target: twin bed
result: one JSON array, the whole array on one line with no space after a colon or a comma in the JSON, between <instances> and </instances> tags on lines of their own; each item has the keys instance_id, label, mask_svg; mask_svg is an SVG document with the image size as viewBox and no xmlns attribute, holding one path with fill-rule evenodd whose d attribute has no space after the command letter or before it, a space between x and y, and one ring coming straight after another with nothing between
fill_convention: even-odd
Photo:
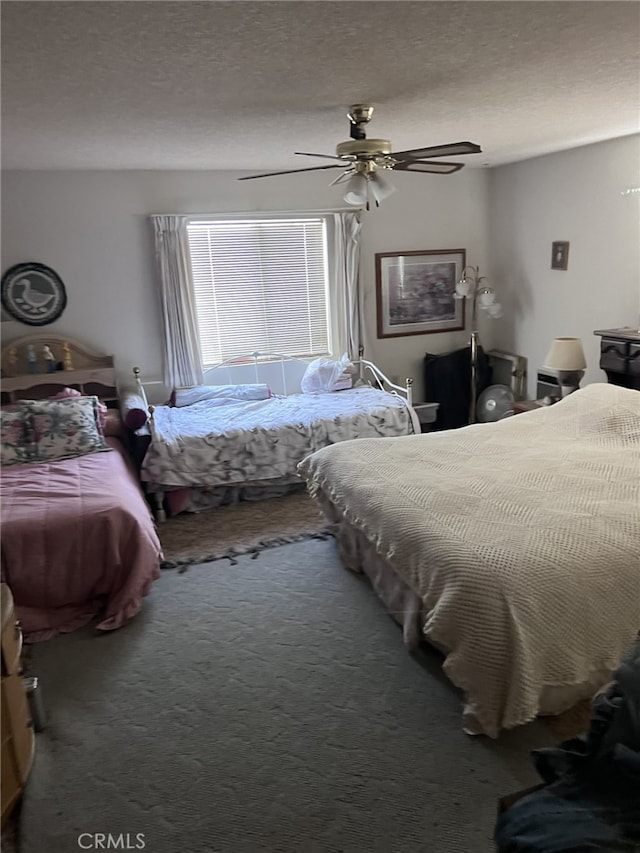
<instances>
[{"instance_id":1,"label":"twin bed","mask_svg":"<svg viewBox=\"0 0 640 853\"><path fill-rule=\"evenodd\" d=\"M115 374L112 358L98 355L82 345L54 335L28 337L12 342L2 350L2 525L1 558L2 580L10 586L26 640L34 643L77 628L98 617L98 630L117 629L135 616L154 579L158 578L161 550L153 521L126 446L126 435L120 424ZM49 374L28 372L27 351L38 357L46 344L68 369ZM94 421L91 401L99 398L109 408ZM83 396L51 399L69 386Z\"/></svg>"},{"instance_id":2,"label":"twin bed","mask_svg":"<svg viewBox=\"0 0 640 853\"><path fill-rule=\"evenodd\" d=\"M209 385L177 392L171 405L154 406L148 424L149 442L141 466L141 478L155 505L158 520L163 520L165 512L197 510L236 500L271 497L303 485L296 467L301 460L322 447L353 439L398 436L420 432L420 424L411 403L411 382L404 388L394 384L371 363L362 359L355 364L355 386L329 392L299 393L300 384L309 363L297 359L256 353L249 356L231 359L208 372ZM147 406L145 389L138 372L136 376L142 406ZM438 405L433 404L433 417Z\"/></svg>"}]
</instances>

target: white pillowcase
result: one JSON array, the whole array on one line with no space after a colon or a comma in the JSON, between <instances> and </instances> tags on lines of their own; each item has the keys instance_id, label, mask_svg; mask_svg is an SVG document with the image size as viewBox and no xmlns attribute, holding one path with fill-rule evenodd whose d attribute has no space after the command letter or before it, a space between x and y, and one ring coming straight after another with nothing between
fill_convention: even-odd
<instances>
[{"instance_id":1,"label":"white pillowcase","mask_svg":"<svg viewBox=\"0 0 640 853\"><path fill-rule=\"evenodd\" d=\"M235 401L246 401L265 400L272 396L269 386L265 384L243 384L245 385L194 386L193 388L175 389L174 406L183 407L205 400L212 401L216 404L222 405Z\"/></svg>"}]
</instances>

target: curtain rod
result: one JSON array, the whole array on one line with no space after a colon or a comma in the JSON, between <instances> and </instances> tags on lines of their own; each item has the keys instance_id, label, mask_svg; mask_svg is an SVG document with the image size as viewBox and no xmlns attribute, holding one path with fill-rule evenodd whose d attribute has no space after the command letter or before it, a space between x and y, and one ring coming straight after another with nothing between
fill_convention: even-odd
<instances>
[{"instance_id":1,"label":"curtain rod","mask_svg":"<svg viewBox=\"0 0 640 853\"><path fill-rule=\"evenodd\" d=\"M344 212L359 212L361 208L351 206L347 207L313 210L286 210L266 211L262 210L222 212L196 213L172 213L168 212L147 214L148 217L161 216L184 216L193 219L201 218L239 216L272 215L287 215L296 214L300 215L315 214L324 214Z\"/></svg>"}]
</instances>

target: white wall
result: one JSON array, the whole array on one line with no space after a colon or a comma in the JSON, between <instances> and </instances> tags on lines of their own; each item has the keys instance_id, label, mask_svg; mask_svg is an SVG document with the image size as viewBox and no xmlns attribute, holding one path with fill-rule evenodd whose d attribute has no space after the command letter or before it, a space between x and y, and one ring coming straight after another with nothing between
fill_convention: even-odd
<instances>
[{"instance_id":1,"label":"white wall","mask_svg":"<svg viewBox=\"0 0 640 853\"><path fill-rule=\"evenodd\" d=\"M535 395L535 376L553 336L570 335L582 337L589 366L585 381L603 381L606 375L598 368L599 342L592 330L637 324L640 318L640 197L620 194L625 188L639 185L640 137L634 136L551 155L491 170L466 169L452 176L393 175L398 190L379 209L363 214L362 274L365 296L366 354L393 377L414 376L417 400L422 399L422 360L425 352L444 352L466 344L467 332L376 339L375 252L466 248L468 261L488 275L506 309L502 321L481 323L481 343L525 355L529 360L529 396ZM239 183L236 173L150 172L4 172L2 184L2 271L19 262L38 261L53 267L61 276L68 290L68 308L59 320L47 328L53 333L73 336L103 352L115 353L119 374L126 379L132 365L138 364L149 379L161 376L160 320L154 285L153 241L147 215L153 212L205 213L259 210L325 209L342 205L337 188L329 188L326 174L303 174ZM552 240L569 240L569 270L550 270ZM1 326L3 343L34 330L9 321Z\"/></svg>"},{"instance_id":2,"label":"white wall","mask_svg":"<svg viewBox=\"0 0 640 853\"><path fill-rule=\"evenodd\" d=\"M490 257L500 300L505 304L505 315L510 321L496 324L496 344L502 349L524 355L529 359L529 397L535 396L536 375L554 336L574 336L582 338L588 365L583 384L607 380L598 365L600 340L592 331L629 325L638 328L640 321L640 194L621 195L626 188L640 185L640 136L632 136L542 157L491 170L489 184L489 221ZM551 244L557 240L570 241L567 271L551 270Z\"/></svg>"},{"instance_id":3,"label":"white wall","mask_svg":"<svg viewBox=\"0 0 640 853\"><path fill-rule=\"evenodd\" d=\"M36 260L55 269L67 288L68 306L60 319L46 328L53 333L72 336L102 352L115 354L119 375L128 381L132 365L139 365L146 378L161 377L161 324L155 291L152 231L147 218L149 213L204 213L270 210L316 210L344 206L338 188L328 188L327 173L292 175L239 183L232 172L46 172L4 172L2 182L2 271L17 263ZM368 333L366 355L395 377L413 376L416 382L416 401L422 398L422 361L425 351L444 352L467 343L465 332L376 340L374 253L405 250L466 248L467 262L487 266L486 206L487 172L467 169L451 176L393 175L398 190L379 209L363 214L362 267ZM14 322L2 323L3 343L36 330Z\"/></svg>"}]
</instances>

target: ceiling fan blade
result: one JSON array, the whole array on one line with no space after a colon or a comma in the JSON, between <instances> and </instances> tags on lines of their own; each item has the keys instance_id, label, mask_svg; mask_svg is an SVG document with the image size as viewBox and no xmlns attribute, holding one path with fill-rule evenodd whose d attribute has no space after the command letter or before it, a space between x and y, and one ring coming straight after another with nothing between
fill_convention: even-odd
<instances>
[{"instance_id":1,"label":"ceiling fan blade","mask_svg":"<svg viewBox=\"0 0 640 853\"><path fill-rule=\"evenodd\" d=\"M343 158L335 155L315 154L317 153L299 152L297 151L293 153L297 154L296 155L316 157L319 158L339 160L343 160Z\"/></svg>"},{"instance_id":2,"label":"ceiling fan blade","mask_svg":"<svg viewBox=\"0 0 640 853\"><path fill-rule=\"evenodd\" d=\"M323 166L305 168L265 173L256 175L252 175L238 178L238 180L249 180L272 176L275 176L294 173L329 169L336 168L342 168L344 164L332 164Z\"/></svg>"},{"instance_id":3,"label":"ceiling fan blade","mask_svg":"<svg viewBox=\"0 0 640 853\"><path fill-rule=\"evenodd\" d=\"M408 171L439 174L448 174L453 173L463 168L464 164L460 163L419 161L408 161L399 163L394 166L394 171Z\"/></svg>"},{"instance_id":4,"label":"ceiling fan blade","mask_svg":"<svg viewBox=\"0 0 640 853\"><path fill-rule=\"evenodd\" d=\"M466 141L410 150L399 152L393 152L390 156L398 160L416 160L420 159L444 156L457 156L465 154L481 153L482 149L476 144Z\"/></svg>"}]
</instances>

